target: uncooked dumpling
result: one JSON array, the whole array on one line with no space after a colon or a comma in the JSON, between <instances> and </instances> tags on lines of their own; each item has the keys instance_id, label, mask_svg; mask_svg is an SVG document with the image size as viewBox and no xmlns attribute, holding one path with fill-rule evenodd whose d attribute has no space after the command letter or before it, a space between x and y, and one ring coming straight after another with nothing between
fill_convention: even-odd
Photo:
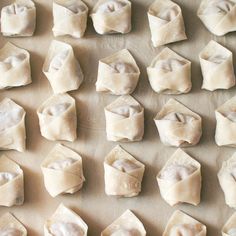
<instances>
[{"instance_id":1,"label":"uncooked dumpling","mask_svg":"<svg viewBox=\"0 0 236 236\"><path fill-rule=\"evenodd\" d=\"M34 2L30 0L16 0L13 4L3 7L1 11L1 31L4 36L19 37L32 36L34 32L36 23L36 10Z\"/></svg>"},{"instance_id":2,"label":"uncooked dumpling","mask_svg":"<svg viewBox=\"0 0 236 236\"><path fill-rule=\"evenodd\" d=\"M123 33L121 34L128 33L131 29L131 2L127 0L99 0L96 4L92 10L92 12L90 15L93 21L94 29L95 27L96 32L100 34L117 33Z\"/></svg>"}]
</instances>

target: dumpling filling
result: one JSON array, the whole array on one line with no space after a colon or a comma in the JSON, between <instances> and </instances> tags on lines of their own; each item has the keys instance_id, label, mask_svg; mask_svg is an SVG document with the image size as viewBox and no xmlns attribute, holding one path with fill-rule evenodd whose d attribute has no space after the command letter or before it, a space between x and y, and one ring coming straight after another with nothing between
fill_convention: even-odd
<instances>
[{"instance_id":1,"label":"dumpling filling","mask_svg":"<svg viewBox=\"0 0 236 236\"><path fill-rule=\"evenodd\" d=\"M192 173L196 171L197 168L195 166L191 165L185 166L186 165L176 164L172 164L168 166L161 172L160 177L160 178L168 181L174 184L189 177Z\"/></svg>"},{"instance_id":2,"label":"dumpling filling","mask_svg":"<svg viewBox=\"0 0 236 236\"><path fill-rule=\"evenodd\" d=\"M112 113L113 112L117 114L128 118L129 117L130 117L140 112L140 108L136 106L121 105L121 106L116 107L112 109Z\"/></svg>"},{"instance_id":3,"label":"dumpling filling","mask_svg":"<svg viewBox=\"0 0 236 236\"><path fill-rule=\"evenodd\" d=\"M236 228L232 228L228 230L227 233L228 235L232 236L236 236Z\"/></svg>"},{"instance_id":4,"label":"dumpling filling","mask_svg":"<svg viewBox=\"0 0 236 236\"><path fill-rule=\"evenodd\" d=\"M76 14L86 11L86 9L84 5L80 4L75 2L76 3L70 3L72 2L68 1L64 3L64 6L72 12Z\"/></svg>"},{"instance_id":5,"label":"dumpling filling","mask_svg":"<svg viewBox=\"0 0 236 236\"><path fill-rule=\"evenodd\" d=\"M14 126L20 122L22 118L22 114L23 110L21 108L17 107L11 108L11 110L8 109L10 108L6 106L6 108L0 108L0 132L4 131L9 128Z\"/></svg>"},{"instance_id":6,"label":"dumpling filling","mask_svg":"<svg viewBox=\"0 0 236 236\"><path fill-rule=\"evenodd\" d=\"M0 229L0 236L22 236L23 234L21 231L15 228L7 228L5 229Z\"/></svg>"},{"instance_id":7,"label":"dumpling filling","mask_svg":"<svg viewBox=\"0 0 236 236\"><path fill-rule=\"evenodd\" d=\"M115 62L108 65L110 66L113 73L122 73L120 74L129 73L135 73L136 71L136 69L131 64L122 62Z\"/></svg>"},{"instance_id":8,"label":"dumpling filling","mask_svg":"<svg viewBox=\"0 0 236 236\"><path fill-rule=\"evenodd\" d=\"M5 184L10 181L14 179L17 175L16 173L8 172L0 172L0 186Z\"/></svg>"},{"instance_id":9,"label":"dumpling filling","mask_svg":"<svg viewBox=\"0 0 236 236\"><path fill-rule=\"evenodd\" d=\"M205 59L208 61L212 63L213 64L215 64L215 66L220 64L224 62L226 59L227 58L221 55L214 55L212 56L211 56Z\"/></svg>"},{"instance_id":10,"label":"dumpling filling","mask_svg":"<svg viewBox=\"0 0 236 236\"><path fill-rule=\"evenodd\" d=\"M123 229L119 229L117 230L110 235L113 236L139 236L141 235L139 231L137 230L129 230Z\"/></svg>"},{"instance_id":11,"label":"dumpling filling","mask_svg":"<svg viewBox=\"0 0 236 236\"><path fill-rule=\"evenodd\" d=\"M227 115L226 113L226 117L230 120L234 122L236 122L236 111L230 111Z\"/></svg>"},{"instance_id":12,"label":"dumpling filling","mask_svg":"<svg viewBox=\"0 0 236 236\"><path fill-rule=\"evenodd\" d=\"M168 58L170 59L162 59L157 61L155 65L155 68L165 73L171 72L176 70L180 68L181 67L187 63L184 61L173 58Z\"/></svg>"},{"instance_id":13,"label":"dumpling filling","mask_svg":"<svg viewBox=\"0 0 236 236\"><path fill-rule=\"evenodd\" d=\"M18 67L23 61L26 57L26 55L24 54L17 54L19 55L15 55L7 57L5 60L1 61L0 62L0 70L1 72L5 72L12 68L13 67Z\"/></svg>"},{"instance_id":14,"label":"dumpling filling","mask_svg":"<svg viewBox=\"0 0 236 236\"><path fill-rule=\"evenodd\" d=\"M126 4L123 2L115 0L109 0L99 6L96 12L97 13L111 13L119 10L125 6Z\"/></svg>"},{"instance_id":15,"label":"dumpling filling","mask_svg":"<svg viewBox=\"0 0 236 236\"><path fill-rule=\"evenodd\" d=\"M15 3L10 5L6 7L5 7L1 10L4 10L2 11L8 14L13 14L15 15L20 14L24 14L28 9L28 7L26 6L20 5Z\"/></svg>"},{"instance_id":16,"label":"dumpling filling","mask_svg":"<svg viewBox=\"0 0 236 236\"><path fill-rule=\"evenodd\" d=\"M202 14L221 14L225 15L227 13L232 10L232 9L235 5L235 3L229 0L211 0L203 11Z\"/></svg>"},{"instance_id":17,"label":"dumpling filling","mask_svg":"<svg viewBox=\"0 0 236 236\"><path fill-rule=\"evenodd\" d=\"M84 236L84 232L79 225L75 224L75 223L57 222L51 225L49 229L50 233L54 236Z\"/></svg>"},{"instance_id":18,"label":"dumpling filling","mask_svg":"<svg viewBox=\"0 0 236 236\"><path fill-rule=\"evenodd\" d=\"M53 116L60 116L62 114L69 108L70 104L68 103L61 103L53 105L52 105L48 107L43 110L43 114L45 114Z\"/></svg>"},{"instance_id":19,"label":"dumpling filling","mask_svg":"<svg viewBox=\"0 0 236 236\"><path fill-rule=\"evenodd\" d=\"M69 53L69 49L65 50L63 50L55 55L52 59L49 66L49 70L47 71L51 72L55 72L59 70L63 65Z\"/></svg>"},{"instance_id":20,"label":"dumpling filling","mask_svg":"<svg viewBox=\"0 0 236 236\"><path fill-rule=\"evenodd\" d=\"M140 168L137 164L127 159L119 159L115 160L112 164L113 167L123 172L128 173L129 173Z\"/></svg>"},{"instance_id":21,"label":"dumpling filling","mask_svg":"<svg viewBox=\"0 0 236 236\"><path fill-rule=\"evenodd\" d=\"M202 230L202 226L199 224L181 224L173 226L170 232L170 236L197 236Z\"/></svg>"},{"instance_id":22,"label":"dumpling filling","mask_svg":"<svg viewBox=\"0 0 236 236\"><path fill-rule=\"evenodd\" d=\"M60 170L64 169L70 166L74 163L76 162L76 160L72 158L69 158L65 159L57 160L49 164L47 167L51 169Z\"/></svg>"},{"instance_id":23,"label":"dumpling filling","mask_svg":"<svg viewBox=\"0 0 236 236\"><path fill-rule=\"evenodd\" d=\"M196 119L192 116L177 112L172 112L163 117L164 121L165 120L175 121L183 123L187 123L191 122L195 120Z\"/></svg>"}]
</instances>

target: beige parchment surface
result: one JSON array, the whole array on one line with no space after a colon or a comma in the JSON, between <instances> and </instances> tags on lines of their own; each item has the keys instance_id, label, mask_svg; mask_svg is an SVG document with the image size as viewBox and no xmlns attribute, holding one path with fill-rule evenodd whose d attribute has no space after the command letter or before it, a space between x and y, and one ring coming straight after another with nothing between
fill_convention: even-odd
<instances>
[{"instance_id":1,"label":"beige parchment surface","mask_svg":"<svg viewBox=\"0 0 236 236\"><path fill-rule=\"evenodd\" d=\"M0 207L0 215L8 211L12 212L27 227L28 235L33 236L43 235L43 225L45 220L50 217L61 202L76 211L87 223L89 227L89 236L98 236L103 229L129 208L140 218L150 236L161 236L168 219L176 209L181 209L207 225L208 236L220 236L220 230L224 223L234 211L225 205L223 194L218 184L217 173L223 161L227 159L234 153L235 148L217 147L214 141L215 123L214 110L228 99L235 95L236 88L223 91L209 92L200 89L202 81L199 64L198 55L202 48L212 39L216 40L232 50L235 57L236 49L235 43L236 33L231 33L224 37L216 37L208 32L197 17L196 12L200 1L194 0L175 0L181 5L185 21L188 40L169 45L170 48L192 61L192 75L193 89L189 94L173 96L203 117L203 136L198 146L183 149L202 164L203 187L200 206L180 205L171 208L160 196L156 180L156 174L176 149L164 146L160 142L153 118L167 100L172 96L155 94L152 90L147 79L146 68L161 48L152 48L146 12L152 0L133 0L132 25L132 32L126 35L113 35L101 36L95 33L90 18L84 39L76 39L65 37L57 38L73 45L75 53L81 64L85 76L85 80L80 89L70 93L76 100L78 112L78 138L74 143L62 142L81 154L83 158L84 172L86 181L82 190L73 195L66 195L53 198L49 196L44 187L40 164L56 143L43 138L40 134L36 110L40 104L53 94L47 79L42 72L43 62L52 38L52 0L35 0L37 9L37 28L34 36L26 38L5 38L0 35L0 43L1 47L8 41L28 50L31 55L32 75L33 83L25 87L0 91L0 99L7 97L11 98L24 107L27 113L26 119L27 135L27 150L24 154L13 151L1 152L18 162L23 167L25 178L25 202L23 206L8 208ZM141 71L140 81L133 95L145 107L145 134L142 142L121 144L125 149L146 165L141 194L137 197L129 199L119 199L106 196L104 192L103 164L104 156L117 144L106 141L105 130L105 121L103 108L115 99L115 96L96 93L95 88L98 60L124 48L129 49L137 61ZM0 7L10 4L10 0L0 0ZM96 1L92 0L85 1L91 8Z\"/></svg>"}]
</instances>

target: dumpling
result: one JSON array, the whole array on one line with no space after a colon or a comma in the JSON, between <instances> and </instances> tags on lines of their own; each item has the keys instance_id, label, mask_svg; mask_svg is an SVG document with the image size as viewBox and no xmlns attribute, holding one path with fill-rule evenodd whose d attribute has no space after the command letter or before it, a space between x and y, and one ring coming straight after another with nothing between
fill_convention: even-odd
<instances>
[{"instance_id":1,"label":"dumpling","mask_svg":"<svg viewBox=\"0 0 236 236\"><path fill-rule=\"evenodd\" d=\"M110 152L105 158L104 164L105 176L105 191L107 195L129 197L137 196L141 190L141 184L145 168L145 166L140 162L119 146L114 147Z\"/></svg>"},{"instance_id":2,"label":"dumpling","mask_svg":"<svg viewBox=\"0 0 236 236\"><path fill-rule=\"evenodd\" d=\"M45 60L43 67L43 72L48 79L50 83L54 93L64 93L68 91L77 90L81 84L83 80L83 74L79 64L74 54L73 49L70 45L59 41L53 40L48 51L48 54Z\"/></svg>"},{"instance_id":3,"label":"dumpling","mask_svg":"<svg viewBox=\"0 0 236 236\"><path fill-rule=\"evenodd\" d=\"M146 236L146 232L144 227L142 223L130 210L126 210L122 215L111 224L103 231L102 230L101 236Z\"/></svg>"},{"instance_id":4,"label":"dumpling","mask_svg":"<svg viewBox=\"0 0 236 236\"><path fill-rule=\"evenodd\" d=\"M233 59L232 52L227 49L218 43L212 40L211 40L205 48L200 52L199 56L202 73L203 77L203 81L202 88L208 90L213 91L217 89L228 89L235 85L235 77L233 65Z\"/></svg>"},{"instance_id":5,"label":"dumpling","mask_svg":"<svg viewBox=\"0 0 236 236\"><path fill-rule=\"evenodd\" d=\"M0 150L9 150L13 149L21 152L25 151L26 141L25 119L26 114L24 109L9 98L4 98L0 103Z\"/></svg>"},{"instance_id":6,"label":"dumpling","mask_svg":"<svg viewBox=\"0 0 236 236\"><path fill-rule=\"evenodd\" d=\"M10 207L16 205L22 205L24 201L24 185L23 172L19 165L5 156L6 155L2 155L0 158L0 205L2 206L6 206Z\"/></svg>"},{"instance_id":7,"label":"dumpling","mask_svg":"<svg viewBox=\"0 0 236 236\"><path fill-rule=\"evenodd\" d=\"M201 167L200 163L195 160L186 153L179 148L171 157L160 171L157 176L157 180L160 190L161 195L166 202L172 206L179 203L187 203L197 205L200 203L201 187Z\"/></svg>"},{"instance_id":8,"label":"dumpling","mask_svg":"<svg viewBox=\"0 0 236 236\"><path fill-rule=\"evenodd\" d=\"M230 32L235 31L236 31L236 4L234 0L202 0L202 1L199 7L197 15L201 20L207 29L212 33L218 36L222 36Z\"/></svg>"},{"instance_id":9,"label":"dumpling","mask_svg":"<svg viewBox=\"0 0 236 236\"><path fill-rule=\"evenodd\" d=\"M191 89L192 85L191 80L191 62L187 60L168 48L164 48L153 60L150 65L147 69L148 76L150 84L153 90L158 93L171 94L175 94L188 93Z\"/></svg>"},{"instance_id":10,"label":"dumpling","mask_svg":"<svg viewBox=\"0 0 236 236\"><path fill-rule=\"evenodd\" d=\"M27 236L27 231L25 227L11 214L8 212L6 213L0 217L0 235L3 236Z\"/></svg>"},{"instance_id":11,"label":"dumpling","mask_svg":"<svg viewBox=\"0 0 236 236\"><path fill-rule=\"evenodd\" d=\"M170 43L187 39L185 32L185 28L181 9L177 4L169 0L161 1L163 0L155 0L150 6L147 14L148 14L149 25L151 32L151 39L154 47L156 47Z\"/></svg>"},{"instance_id":12,"label":"dumpling","mask_svg":"<svg viewBox=\"0 0 236 236\"><path fill-rule=\"evenodd\" d=\"M90 15L92 19L94 27L97 33L100 34L120 33L124 34L130 32L131 28L131 2L128 0L98 0L98 1L92 10L92 11Z\"/></svg>"},{"instance_id":13,"label":"dumpling","mask_svg":"<svg viewBox=\"0 0 236 236\"><path fill-rule=\"evenodd\" d=\"M0 81L0 89L15 87L22 86L32 83L31 76L30 60L30 56L29 52L23 49L17 47L9 42L7 43L6 43L4 47L0 49L0 72L1 76Z\"/></svg>"},{"instance_id":14,"label":"dumpling","mask_svg":"<svg viewBox=\"0 0 236 236\"><path fill-rule=\"evenodd\" d=\"M67 1L61 0L54 0L53 3L53 17L54 25L52 30L55 37L66 35L69 35L75 38L82 38L86 29L87 25L88 8L85 3L80 0L71 0Z\"/></svg>"},{"instance_id":15,"label":"dumpling","mask_svg":"<svg viewBox=\"0 0 236 236\"><path fill-rule=\"evenodd\" d=\"M61 203L53 215L46 222L44 226L44 235L47 236L87 236L88 227L86 223L83 221L81 217L71 210L63 205Z\"/></svg>"},{"instance_id":16,"label":"dumpling","mask_svg":"<svg viewBox=\"0 0 236 236\"><path fill-rule=\"evenodd\" d=\"M3 7L1 11L1 31L4 36L19 37L32 36L35 30L36 20L36 10L34 2L30 0L16 0L13 4Z\"/></svg>"},{"instance_id":17,"label":"dumpling","mask_svg":"<svg viewBox=\"0 0 236 236\"><path fill-rule=\"evenodd\" d=\"M131 94L135 89L137 85L139 79L140 71L133 57L127 49L124 49L112 55L102 59L99 62L98 73L96 85L96 91L109 93L115 95L124 95Z\"/></svg>"},{"instance_id":18,"label":"dumpling","mask_svg":"<svg viewBox=\"0 0 236 236\"><path fill-rule=\"evenodd\" d=\"M218 174L218 179L221 187L224 193L226 203L229 207L236 208L236 153L234 153L232 157L226 161L224 161L220 170Z\"/></svg>"},{"instance_id":19,"label":"dumpling","mask_svg":"<svg viewBox=\"0 0 236 236\"><path fill-rule=\"evenodd\" d=\"M202 133L202 120L200 116L189 109L174 99L170 99L162 108L157 114L154 120L159 133L160 139L163 144L170 146L174 146L179 147L196 145L199 141L201 137Z\"/></svg>"},{"instance_id":20,"label":"dumpling","mask_svg":"<svg viewBox=\"0 0 236 236\"><path fill-rule=\"evenodd\" d=\"M228 220L223 227L221 231L222 235L223 236L236 236L236 213L234 213Z\"/></svg>"},{"instance_id":21,"label":"dumpling","mask_svg":"<svg viewBox=\"0 0 236 236\"><path fill-rule=\"evenodd\" d=\"M207 230L206 231L206 226L201 223L188 215L182 212L183 211L176 210L173 214L169 220L165 229L162 235L163 236L206 236Z\"/></svg>"},{"instance_id":22,"label":"dumpling","mask_svg":"<svg viewBox=\"0 0 236 236\"><path fill-rule=\"evenodd\" d=\"M134 98L129 95L125 95L120 97L106 107L105 106L106 130L107 136L107 140L112 141L141 141L144 133L144 109Z\"/></svg>"},{"instance_id":23,"label":"dumpling","mask_svg":"<svg viewBox=\"0 0 236 236\"><path fill-rule=\"evenodd\" d=\"M215 140L217 145L220 146L228 146L235 147L236 145L236 96L235 96L226 102L215 110L216 122Z\"/></svg>"},{"instance_id":24,"label":"dumpling","mask_svg":"<svg viewBox=\"0 0 236 236\"><path fill-rule=\"evenodd\" d=\"M67 94L56 94L47 99L38 109L37 112L39 119L40 130L42 136L49 140L59 140L74 141L77 137L77 121L75 101L72 97Z\"/></svg>"},{"instance_id":25,"label":"dumpling","mask_svg":"<svg viewBox=\"0 0 236 236\"><path fill-rule=\"evenodd\" d=\"M72 194L76 192L81 189L85 180L83 174L82 159L80 155L68 148L60 144L57 144L42 163L41 167L44 177L44 183L47 190L52 197L54 197L60 194L68 193Z\"/></svg>"}]
</instances>

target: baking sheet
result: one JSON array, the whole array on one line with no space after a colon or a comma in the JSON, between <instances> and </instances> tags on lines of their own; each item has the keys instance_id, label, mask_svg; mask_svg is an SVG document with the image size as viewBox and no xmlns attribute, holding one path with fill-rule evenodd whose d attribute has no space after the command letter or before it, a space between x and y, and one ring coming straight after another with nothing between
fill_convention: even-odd
<instances>
[{"instance_id":1,"label":"baking sheet","mask_svg":"<svg viewBox=\"0 0 236 236\"><path fill-rule=\"evenodd\" d=\"M89 227L89 236L95 236L100 235L101 231L127 209L131 209L142 221L147 231L147 235L154 236L161 235L170 216L176 209L180 209L207 225L208 236L221 236L220 229L231 214L233 210L226 206L217 178L217 173L223 161L227 159L234 153L235 149L224 147L217 147L214 141L215 124L214 109L236 94L234 88L229 90L212 92L200 90L202 80L198 58L198 54L207 43L212 39L216 40L234 52L234 56L236 51L235 44L236 33L232 33L224 37L216 37L207 31L197 17L196 12L200 1L190 0L175 0L182 7L188 40L168 45L172 49L192 61L192 75L193 89L189 94L173 96L156 94L152 90L147 79L146 68L154 57L162 48L152 48L146 12L153 0L133 0L132 23L133 27L131 33L124 35L113 35L101 36L95 33L90 18L84 39L75 39L68 37L61 37L57 39L71 44L74 48L75 53L80 62L85 75L85 80L79 90L70 93L76 100L78 112L78 139L73 143L61 142L80 153L83 158L84 173L86 181L82 190L73 195L65 195L54 198L50 197L44 187L40 164L56 143L43 138L40 134L36 110L40 104L53 94L48 81L42 72L43 62L52 38L52 0L35 0L37 9L37 28L34 36L26 38L7 38L0 36L0 43L1 47L8 41L28 50L31 55L32 75L33 83L25 87L6 90L0 92L0 99L7 97L11 98L24 107L27 113L26 119L27 137L27 150L24 154L13 151L1 152L18 162L23 167L25 178L25 202L23 206L8 208L0 207L0 215L8 211L12 212L27 228L29 236L43 235L43 225L45 220L53 214L58 205L62 202L73 209L85 220ZM122 144L122 147L146 165L141 194L137 197L128 199L109 197L104 194L103 162L104 156L117 144L106 141L105 130L105 120L103 108L112 101L116 99L116 96L96 93L95 88L98 60L124 48L129 49L135 58L141 70L140 81L133 95L145 108L145 134L142 142ZM188 107L202 116L203 120L203 136L198 146L183 149L202 164L202 174L203 178L202 197L200 205L196 207L184 204L172 208L161 198L155 177L157 173L176 149L161 145L153 119L156 114L170 97L174 97ZM10 0L0 0L0 7L10 4ZM86 3L91 7L97 1L93 0L87 0Z\"/></svg>"}]
</instances>

